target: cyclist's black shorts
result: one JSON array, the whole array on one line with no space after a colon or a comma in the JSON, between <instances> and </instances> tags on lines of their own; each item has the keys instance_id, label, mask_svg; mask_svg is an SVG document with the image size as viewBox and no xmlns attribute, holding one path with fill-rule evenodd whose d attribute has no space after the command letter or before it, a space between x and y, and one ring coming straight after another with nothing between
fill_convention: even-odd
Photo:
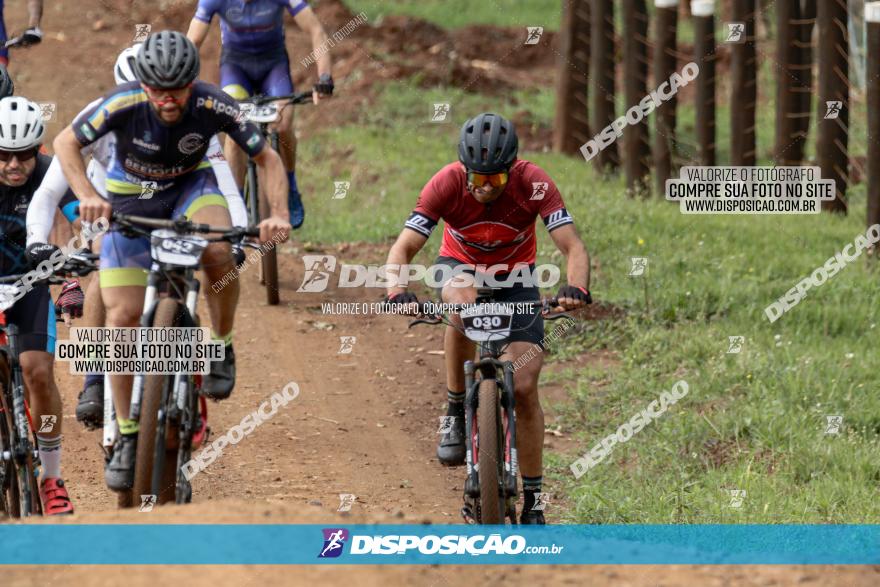
<instances>
[{"instance_id":1,"label":"cyclist's black shorts","mask_svg":"<svg viewBox=\"0 0 880 587\"><path fill-rule=\"evenodd\" d=\"M527 342L537 344L543 348L542 341L544 337L544 321L540 314L540 293L537 287L516 283L511 286L495 290L493 297L494 302L526 305L530 302L535 302L531 306L532 312L516 313L513 318L509 342ZM435 264L448 266L454 269L464 263L454 258L445 256L440 256L436 259ZM442 295L442 285L436 289L438 298ZM530 273L534 273L535 265L530 265L529 269ZM474 274L474 270L463 270L463 272ZM503 281L504 275L498 275L498 281ZM434 283L440 280L439 275Z\"/></svg>"},{"instance_id":2,"label":"cyclist's black shorts","mask_svg":"<svg viewBox=\"0 0 880 587\"><path fill-rule=\"evenodd\" d=\"M48 286L36 286L10 308L5 311L7 324L15 324L19 330L17 351L20 353L28 351L42 351L54 354L56 337L56 317Z\"/></svg>"}]
</instances>

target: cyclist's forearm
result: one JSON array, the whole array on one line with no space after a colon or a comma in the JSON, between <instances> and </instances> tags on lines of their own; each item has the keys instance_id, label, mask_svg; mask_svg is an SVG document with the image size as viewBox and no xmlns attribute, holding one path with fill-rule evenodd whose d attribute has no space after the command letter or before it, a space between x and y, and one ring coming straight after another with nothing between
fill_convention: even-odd
<instances>
[{"instance_id":1,"label":"cyclist's forearm","mask_svg":"<svg viewBox=\"0 0 880 587\"><path fill-rule=\"evenodd\" d=\"M567 280L568 284L589 290L590 280L590 269L589 254L581 243L579 246L574 246L566 253L567 259Z\"/></svg>"},{"instance_id":2,"label":"cyclist's forearm","mask_svg":"<svg viewBox=\"0 0 880 587\"><path fill-rule=\"evenodd\" d=\"M47 171L42 182L34 194L28 207L26 217L27 239L26 244L29 245L36 242L47 243L54 221L55 211L68 188L67 182L58 159L54 158Z\"/></svg>"},{"instance_id":3,"label":"cyclist's forearm","mask_svg":"<svg viewBox=\"0 0 880 587\"><path fill-rule=\"evenodd\" d=\"M422 247L427 240L420 235L414 238L405 231L390 249L386 263L386 278L391 285L387 289L388 296L392 296L406 291L409 284L400 283L399 275L400 273L400 267L410 264L412 260Z\"/></svg>"},{"instance_id":4,"label":"cyclist's forearm","mask_svg":"<svg viewBox=\"0 0 880 587\"><path fill-rule=\"evenodd\" d=\"M279 155L273 149L266 147L255 159L258 166L264 170L266 184L265 188L272 216L287 218L288 214L287 207L287 196L289 184Z\"/></svg>"},{"instance_id":5,"label":"cyclist's forearm","mask_svg":"<svg viewBox=\"0 0 880 587\"><path fill-rule=\"evenodd\" d=\"M313 32L312 37L313 49L318 56L317 63L318 75L331 74L332 65L332 61L329 50L320 51L319 48L326 47L329 43L329 39L322 27L319 27L317 31Z\"/></svg>"},{"instance_id":6,"label":"cyclist's forearm","mask_svg":"<svg viewBox=\"0 0 880 587\"><path fill-rule=\"evenodd\" d=\"M43 10L43 0L28 0L29 27L31 28L40 26Z\"/></svg>"},{"instance_id":7,"label":"cyclist's forearm","mask_svg":"<svg viewBox=\"0 0 880 587\"><path fill-rule=\"evenodd\" d=\"M63 172L74 194L81 199L88 197L100 197L88 179L84 160L81 154L81 146L69 126L57 136L53 143L54 150L59 161Z\"/></svg>"},{"instance_id":8,"label":"cyclist's forearm","mask_svg":"<svg viewBox=\"0 0 880 587\"><path fill-rule=\"evenodd\" d=\"M210 25L200 20L193 18L191 21L189 28L186 35L193 43L198 48L200 48L206 37L210 29Z\"/></svg>"}]
</instances>

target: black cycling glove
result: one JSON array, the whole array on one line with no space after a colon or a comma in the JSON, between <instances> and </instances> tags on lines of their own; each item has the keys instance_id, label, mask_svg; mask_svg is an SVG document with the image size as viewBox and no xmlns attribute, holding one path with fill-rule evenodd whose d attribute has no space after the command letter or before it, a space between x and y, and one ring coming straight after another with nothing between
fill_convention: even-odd
<instances>
[{"instance_id":1,"label":"black cycling glove","mask_svg":"<svg viewBox=\"0 0 880 587\"><path fill-rule=\"evenodd\" d=\"M54 245L46 243L33 243L27 247L25 254L32 267L36 268L41 262L50 260L50 258L59 248Z\"/></svg>"},{"instance_id":2,"label":"black cycling glove","mask_svg":"<svg viewBox=\"0 0 880 587\"><path fill-rule=\"evenodd\" d=\"M320 94L325 95L332 95L334 88L334 83L332 78L330 74L322 74L319 78L318 82L314 86L314 90Z\"/></svg>"},{"instance_id":3,"label":"black cycling glove","mask_svg":"<svg viewBox=\"0 0 880 587\"><path fill-rule=\"evenodd\" d=\"M589 291L584 288L570 285L567 285L560 288L556 296L557 299L567 298L576 300L577 301L581 301L585 304L592 304L592 299Z\"/></svg>"},{"instance_id":4,"label":"black cycling glove","mask_svg":"<svg viewBox=\"0 0 880 587\"><path fill-rule=\"evenodd\" d=\"M395 296L390 296L385 300L389 304L398 304L405 305L413 303L419 304L419 300L415 294L410 292L403 292L393 295Z\"/></svg>"}]
</instances>

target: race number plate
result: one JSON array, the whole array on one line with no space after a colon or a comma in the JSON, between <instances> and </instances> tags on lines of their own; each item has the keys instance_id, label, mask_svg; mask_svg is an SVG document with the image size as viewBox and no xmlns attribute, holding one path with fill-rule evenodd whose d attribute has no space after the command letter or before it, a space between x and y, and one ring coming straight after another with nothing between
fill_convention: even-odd
<instances>
[{"instance_id":1,"label":"race number plate","mask_svg":"<svg viewBox=\"0 0 880 587\"><path fill-rule=\"evenodd\" d=\"M18 298L17 294L19 290L18 286L14 284L0 284L0 311L5 311L14 305Z\"/></svg>"},{"instance_id":2,"label":"race number plate","mask_svg":"<svg viewBox=\"0 0 880 587\"><path fill-rule=\"evenodd\" d=\"M514 311L509 305L493 303L475 305L463 311L460 315L462 319L466 336L471 340L477 342L500 341L509 337Z\"/></svg>"},{"instance_id":3,"label":"race number plate","mask_svg":"<svg viewBox=\"0 0 880 587\"><path fill-rule=\"evenodd\" d=\"M280 117L276 105L272 103L267 104L255 107L248 115L248 120L255 123L270 123L274 122Z\"/></svg>"},{"instance_id":4,"label":"race number plate","mask_svg":"<svg viewBox=\"0 0 880 587\"><path fill-rule=\"evenodd\" d=\"M151 232L151 246L152 258L161 263L166 263L184 267L193 267L198 266L202 252L206 248L208 241L198 236L186 235L182 236L169 229L158 229Z\"/></svg>"}]
</instances>

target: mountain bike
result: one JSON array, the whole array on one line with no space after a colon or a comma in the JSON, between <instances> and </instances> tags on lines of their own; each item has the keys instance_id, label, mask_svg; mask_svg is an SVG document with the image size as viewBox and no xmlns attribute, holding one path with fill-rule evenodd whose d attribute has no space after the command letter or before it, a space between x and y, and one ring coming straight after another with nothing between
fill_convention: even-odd
<instances>
[{"instance_id":1,"label":"mountain bike","mask_svg":"<svg viewBox=\"0 0 880 587\"><path fill-rule=\"evenodd\" d=\"M13 324L7 324L5 312L14 305L13 297L19 286L14 284L23 278L25 274L0 277L0 514L16 518L42 514L38 482L40 464L36 438L36 433L25 390L18 349L18 327ZM66 276L82 277L95 270L98 256L86 250L72 253L65 261L64 265L47 278L33 282L39 284L61 284Z\"/></svg>"},{"instance_id":2,"label":"mountain bike","mask_svg":"<svg viewBox=\"0 0 880 587\"><path fill-rule=\"evenodd\" d=\"M305 92L281 96L267 96L257 95L241 102L242 105L253 105L242 111L248 120L258 125L262 133L267 139L274 150L278 151L279 136L277 131L269 131L269 125L280 119L280 112L276 103L280 101L295 105L312 102L312 90ZM264 194L260 196L256 164L251 157L248 161L243 194L246 203L250 225L258 225L268 212L268 205ZM278 277L277 251L274 244L262 253L261 266L261 281L266 287L268 305L277 305L280 301Z\"/></svg>"},{"instance_id":3,"label":"mountain bike","mask_svg":"<svg viewBox=\"0 0 880 587\"><path fill-rule=\"evenodd\" d=\"M152 375L136 374L133 379L130 418L139 422L134 482L130 492L123 492L118 503L123 507L137 503L145 496L152 496L157 503L189 503L192 498L192 488L183 471L183 466L208 436L206 399L200 394L202 375L177 373ZM194 273L200 268L202 253L210 242L240 243L244 237L259 237L259 228L218 227L197 223L181 218L169 220L114 214L112 218L121 234L129 237L144 236L150 238L152 259L140 322L140 327L198 327L197 304L200 284ZM104 442L114 442L118 433L112 411L108 414L107 403L112 394L108 385L105 394L105 427ZM196 234L218 234L210 239Z\"/></svg>"},{"instance_id":4,"label":"mountain bike","mask_svg":"<svg viewBox=\"0 0 880 587\"><path fill-rule=\"evenodd\" d=\"M501 524L508 517L513 525L517 524L516 503L518 496L518 466L516 444L514 376L513 362L499 359L505 352L511 332L528 329L531 323L521 329L511 329L514 312L512 304L493 302L493 288L478 288L476 303L469 305L442 305L461 316L462 326L457 325L446 315L432 311L441 302L428 302L420 305L418 318L409 324L410 328L418 324L446 324L453 327L478 345L479 359L464 362L465 386L466 478L462 514L468 523ZM546 321L572 317L565 313L548 314L549 309L558 306L556 298L541 300L541 313L534 316L533 323L540 314Z\"/></svg>"}]
</instances>

